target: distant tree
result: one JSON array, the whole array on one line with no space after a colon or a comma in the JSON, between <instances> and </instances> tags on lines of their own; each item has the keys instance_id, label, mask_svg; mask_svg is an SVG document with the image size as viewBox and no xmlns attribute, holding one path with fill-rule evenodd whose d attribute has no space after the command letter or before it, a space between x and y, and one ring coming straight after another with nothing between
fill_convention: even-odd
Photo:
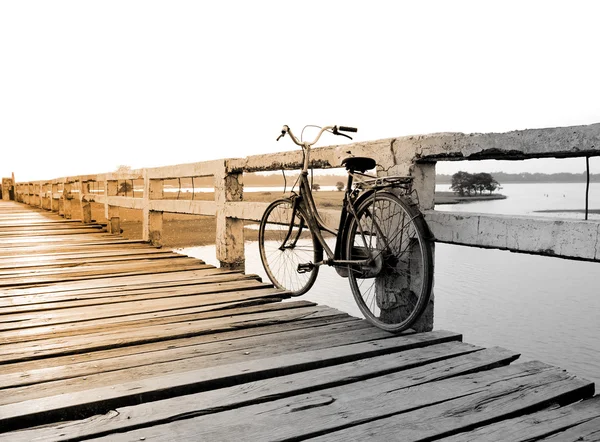
<instances>
[{"instance_id":1,"label":"distant tree","mask_svg":"<svg viewBox=\"0 0 600 442\"><path fill-rule=\"evenodd\" d=\"M502 189L502 188L498 182L494 179L492 179L492 181L487 184L486 185L485 190L489 191L489 192L491 195L494 191Z\"/></svg>"},{"instance_id":2,"label":"distant tree","mask_svg":"<svg viewBox=\"0 0 600 442\"><path fill-rule=\"evenodd\" d=\"M496 190L500 188L500 184L495 180L491 174L487 173L483 173L471 174L463 171L459 171L452 176L451 187L453 191L461 196L470 196L478 193L483 195L483 191L487 191L491 194Z\"/></svg>"},{"instance_id":3,"label":"distant tree","mask_svg":"<svg viewBox=\"0 0 600 442\"><path fill-rule=\"evenodd\" d=\"M317 191L320 190L320 185L317 183L313 183L312 185L312 189L313 191Z\"/></svg>"},{"instance_id":4,"label":"distant tree","mask_svg":"<svg viewBox=\"0 0 600 442\"><path fill-rule=\"evenodd\" d=\"M127 196L127 194L133 190L133 185L131 181L126 179L127 175L132 172L131 166L125 165L119 165L115 172L117 175L121 175L120 179L125 179L119 185L117 194L121 194Z\"/></svg>"},{"instance_id":5,"label":"distant tree","mask_svg":"<svg viewBox=\"0 0 600 442\"><path fill-rule=\"evenodd\" d=\"M452 176L451 187L450 187L453 191L461 196L470 195L475 189L474 184L473 175L463 171L459 171Z\"/></svg>"},{"instance_id":6,"label":"distant tree","mask_svg":"<svg viewBox=\"0 0 600 442\"><path fill-rule=\"evenodd\" d=\"M116 173L119 174L127 174L131 172L131 166L123 165L119 165L116 170Z\"/></svg>"},{"instance_id":7,"label":"distant tree","mask_svg":"<svg viewBox=\"0 0 600 442\"><path fill-rule=\"evenodd\" d=\"M344 183L340 181L339 180L336 184L336 187L338 191L342 191L344 188Z\"/></svg>"},{"instance_id":8,"label":"distant tree","mask_svg":"<svg viewBox=\"0 0 600 442\"><path fill-rule=\"evenodd\" d=\"M126 196L127 194L133 190L133 187L130 181L124 181L120 183L118 190L118 194L122 194Z\"/></svg>"}]
</instances>

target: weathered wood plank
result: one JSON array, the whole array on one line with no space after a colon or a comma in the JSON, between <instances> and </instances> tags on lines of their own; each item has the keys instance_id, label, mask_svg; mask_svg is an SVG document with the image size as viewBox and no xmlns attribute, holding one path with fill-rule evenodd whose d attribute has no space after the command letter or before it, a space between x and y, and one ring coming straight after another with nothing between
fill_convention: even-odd
<instances>
[{"instance_id":1,"label":"weathered wood plank","mask_svg":"<svg viewBox=\"0 0 600 442\"><path fill-rule=\"evenodd\" d=\"M75 257L65 258L57 257L37 258L34 260L29 257L25 258L15 258L11 261L0 257L0 275L12 274L19 272L29 272L39 270L48 270L56 268L73 267L102 263L112 263L151 259L155 260L164 259L171 259L186 256L164 250L160 253L145 253L129 254L120 256L116 255L110 256L96 256L91 254L87 257Z\"/></svg>"},{"instance_id":2,"label":"weathered wood plank","mask_svg":"<svg viewBox=\"0 0 600 442\"><path fill-rule=\"evenodd\" d=\"M157 305L141 302L134 307L118 304L115 310L103 312L100 306L85 309L84 313L88 311L95 316L83 321L78 321L76 316L70 316L62 320L56 320L50 325L39 325L26 328L18 328L19 323L10 322L3 325L0 335L0 343L5 344L38 340L50 335L55 338L62 337L67 337L74 334L90 333L101 330L106 331L116 329L122 330L162 324L168 324L203 319L209 314L214 317L225 316L233 316L242 308L280 301L286 297L279 289L258 287L253 290L249 288L245 290L241 288L237 290L231 288L224 290L222 294L212 298L213 302L203 302L201 297L192 297L186 302L182 302L175 298L170 298L166 300L153 300L161 303Z\"/></svg>"},{"instance_id":3,"label":"weathered wood plank","mask_svg":"<svg viewBox=\"0 0 600 442\"><path fill-rule=\"evenodd\" d=\"M596 418L589 421L578 424L558 434L540 440L540 442L596 442L600 441L600 418Z\"/></svg>"},{"instance_id":4,"label":"weathered wood plank","mask_svg":"<svg viewBox=\"0 0 600 442\"><path fill-rule=\"evenodd\" d=\"M10 242L0 242L0 255L11 254L13 249L15 253L19 253L19 248L23 248L25 250L53 249L59 246L62 248L65 246L73 248L77 247L100 246L106 245L113 246L117 244L129 245L138 244L146 246L148 244L140 240L134 240L124 239L118 236L110 238L110 234L103 238L88 238L89 234L85 238L85 241L83 238L78 241L73 240L67 241L45 241L40 246L39 242L30 241Z\"/></svg>"},{"instance_id":5,"label":"weathered wood plank","mask_svg":"<svg viewBox=\"0 0 600 442\"><path fill-rule=\"evenodd\" d=\"M110 434L110 440L163 440L166 436L178 440L290 440L321 435L317 440L420 440L430 437L439 437L452 430L457 431L474 423L544 404L562 398L576 400L589 394L590 383L572 377L561 370L536 362L505 367L413 386L407 391L405 373L388 375L383 378L374 378L341 387L336 387L256 405L132 431L120 434Z\"/></svg>"},{"instance_id":6,"label":"weathered wood plank","mask_svg":"<svg viewBox=\"0 0 600 442\"><path fill-rule=\"evenodd\" d=\"M25 250L21 250L23 253L12 255L14 256L0 256L0 264L2 268L14 264L26 263L35 259L40 263L51 262L54 260L72 260L91 259L96 258L103 259L111 257L124 257L140 255L157 255L175 253L171 250L163 248L141 247L141 245L133 246L113 246L115 247L104 246L100 248L78 248L72 251L67 251L62 248L59 250L49 250L44 253L40 251L29 253Z\"/></svg>"},{"instance_id":7,"label":"weathered wood plank","mask_svg":"<svg viewBox=\"0 0 600 442\"><path fill-rule=\"evenodd\" d=\"M71 281L65 281L59 285L54 284L26 286L4 287L0 288L0 305L5 306L35 303L42 299L41 295L52 295L52 300L59 301L61 296L96 294L112 291L134 290L162 286L159 284L170 285L189 285L215 282L210 277L218 278L234 274L241 275L242 272L220 269L210 265L205 268L197 270L183 270L171 272L142 275L121 276L117 278L105 278ZM6 300L1 298L11 298L10 303L6 304Z\"/></svg>"},{"instance_id":8,"label":"weathered wood plank","mask_svg":"<svg viewBox=\"0 0 600 442\"><path fill-rule=\"evenodd\" d=\"M182 259L181 264L198 263L204 263L203 261L173 253L169 255L139 255L135 257L130 256L128 257L108 259L105 258L73 261L60 263L48 263L40 265L35 265L31 263L27 264L18 265L0 270L0 279L8 280L10 278L21 278L29 276L34 273L36 276L70 274L74 274L82 270L89 272L96 270L127 269L134 269L137 267L143 267L147 264L154 265L159 265L163 263L166 265L179 264L172 260Z\"/></svg>"},{"instance_id":9,"label":"weathered wood plank","mask_svg":"<svg viewBox=\"0 0 600 442\"><path fill-rule=\"evenodd\" d=\"M238 363L246 363L269 356L282 355L344 345L374 339L386 338L390 336L372 328L337 333L325 339L314 333L305 334L303 338L297 341L281 340L276 343L260 339L250 339L240 344L246 346L242 349L232 345L219 343L212 345L208 344L194 348L191 354L170 361L169 353L161 355L168 360L160 361L161 354L156 356L157 360L152 363L148 363L142 358L139 363L131 367L122 368L118 367L111 370L95 373L81 377L71 377L64 380L56 380L37 384L6 388L0 391L0 405L14 403L15 399L21 401L30 400L62 394L66 389L71 393L96 388L104 388L110 385L115 386L129 382L133 379L140 380L179 373L181 377L185 377L185 372L193 371L199 367L210 367ZM258 342L265 342L261 346Z\"/></svg>"},{"instance_id":10,"label":"weathered wood plank","mask_svg":"<svg viewBox=\"0 0 600 442\"><path fill-rule=\"evenodd\" d=\"M150 326L134 331L128 329L105 332L99 332L65 338L51 338L23 343L5 344L0 355L0 363L11 363L45 357L73 354L89 351L95 351L120 346L133 345L188 336L238 329L282 322L297 321L319 317L343 315L338 310L317 306L298 308L291 308L285 303L273 303L259 306L262 312L223 317L201 319L184 323L174 323L166 327L162 325ZM277 315L270 314L273 310L278 311ZM214 312L210 312L203 315L209 315Z\"/></svg>"},{"instance_id":11,"label":"weathered wood plank","mask_svg":"<svg viewBox=\"0 0 600 442\"><path fill-rule=\"evenodd\" d=\"M523 415L516 418L505 420L470 431L461 433L447 438L443 442L470 442L487 441L492 442L503 440L514 442L526 442L553 435L557 435L572 427L590 422L595 422L596 429L600 429L600 395L574 404L561 407L543 410L535 413ZM557 440L580 440L576 438L569 439L565 437Z\"/></svg>"},{"instance_id":12,"label":"weathered wood plank","mask_svg":"<svg viewBox=\"0 0 600 442\"><path fill-rule=\"evenodd\" d=\"M261 281L254 275L247 275L237 272L223 272L215 268L208 268L199 275L199 271L189 272L196 274L196 278L172 278L172 280L158 280L153 283L153 278L142 276L136 281L121 283L111 280L112 285L106 287L102 285L107 279L89 280L89 284L80 289L53 292L41 290L47 287L40 287L41 293L37 294L13 294L16 290L5 292L3 297L0 291L0 315L14 314L71 308L113 302L152 299L175 296L179 293L185 294L190 290L200 290L196 293L202 293L204 285L241 281Z\"/></svg>"},{"instance_id":13,"label":"weathered wood plank","mask_svg":"<svg viewBox=\"0 0 600 442\"><path fill-rule=\"evenodd\" d=\"M112 351L104 354L112 357L107 358L100 355L80 361L78 357L74 358L56 358L46 359L37 363L23 363L8 367L11 372L0 374L0 388L31 385L63 379L67 379L164 362L175 361L214 354L252 351L252 357L245 357L246 362L255 358L255 350L262 354L261 346L281 347L278 351L285 352L300 348L314 350L310 346L316 340L318 335L327 335L324 341L339 344L350 338L354 342L394 337L388 334L369 327L365 322L355 319L345 318L340 321L326 321L312 322L310 326L274 327L259 333L252 330L248 333L224 333L201 336L187 341L169 341L168 345L145 345L143 349L134 347L125 352Z\"/></svg>"},{"instance_id":14,"label":"weathered wood plank","mask_svg":"<svg viewBox=\"0 0 600 442\"><path fill-rule=\"evenodd\" d=\"M419 408L402 415L393 415L324 435L315 440L342 441L360 441L364 440L385 441L395 438L401 440L429 440L447 436L508 417L548 406L553 403L570 403L593 395L593 383L572 376L557 368L547 366L540 371L536 369L527 375L493 381L489 376L496 374L494 370L483 374L490 382L483 390L474 392L464 391L461 397L433 405L429 407ZM534 361L523 365L533 368L535 363L541 368L540 363Z\"/></svg>"},{"instance_id":15,"label":"weathered wood plank","mask_svg":"<svg viewBox=\"0 0 600 442\"><path fill-rule=\"evenodd\" d=\"M61 223L51 223L34 224L34 223L14 225L7 225L0 222L0 235L11 233L20 234L27 236L33 232L74 232L82 230L92 230L93 233L97 233L98 229L102 229L105 225L94 223L87 224Z\"/></svg>"},{"instance_id":16,"label":"weathered wood plank","mask_svg":"<svg viewBox=\"0 0 600 442\"><path fill-rule=\"evenodd\" d=\"M161 250L156 246L152 246L141 241L130 241L124 244L120 239L114 243L98 244L81 244L61 245L60 249L53 246L41 245L36 244L14 248L8 248L4 247L0 243L0 258L9 258L15 256L55 256L71 254L91 254L95 252L101 253L106 252L116 252L116 253L141 250L148 250L149 252L153 250Z\"/></svg>"},{"instance_id":17,"label":"weathered wood plank","mask_svg":"<svg viewBox=\"0 0 600 442\"><path fill-rule=\"evenodd\" d=\"M163 273L172 272L176 272L184 270L198 270L213 267L203 263L199 260L194 260L184 263L173 263L170 265L162 265L162 263L149 263L144 266L136 266L134 267L127 265L121 268L122 272L116 270L120 267L94 269L88 272L84 271L70 273L52 274L26 277L18 276L13 278L5 277L0 279L0 288L15 286L25 286L54 283L66 281L76 281L103 278L111 278L124 276L143 275L155 274L158 269Z\"/></svg>"},{"instance_id":18,"label":"weathered wood plank","mask_svg":"<svg viewBox=\"0 0 600 442\"><path fill-rule=\"evenodd\" d=\"M202 307L223 308L218 306L238 301L242 302L263 297L288 298L287 294L279 289L272 288L270 284L264 284L254 279L240 277L229 281L193 286L176 287L172 290L167 288L162 290L145 290L138 294L127 294L109 297L86 299L69 303L59 303L55 309L48 309L49 303L38 305L36 310L32 308L25 312L11 313L12 308L0 308L0 332L11 330L18 330L26 334L30 328L46 327L73 322L87 323L95 320L121 316L131 316L133 321L140 314L174 311L186 311L190 308ZM47 331L54 333L57 329L52 329ZM1 332L0 336L9 336ZM68 308L61 304L69 304Z\"/></svg>"},{"instance_id":19,"label":"weathered wood plank","mask_svg":"<svg viewBox=\"0 0 600 442\"><path fill-rule=\"evenodd\" d=\"M86 235L92 233L97 233L101 231L100 225L97 227L77 228L65 230L66 229L55 229L57 230L49 229L42 230L34 229L24 229L21 231L7 231L0 228L0 241L16 241L22 238L28 241L29 238L47 237L66 236L76 239L76 235Z\"/></svg>"},{"instance_id":20,"label":"weathered wood plank","mask_svg":"<svg viewBox=\"0 0 600 442\"><path fill-rule=\"evenodd\" d=\"M315 330L319 332L326 329L320 327L332 327L332 330L354 330L368 328L367 322L347 316L329 316L294 322L287 322L257 327L220 332L181 337L159 341L86 352L71 355L55 356L3 365L2 370L3 374L31 372L42 369L51 369L55 367L69 366L75 364L113 359L140 354L150 354L167 350L190 347L207 343L232 341L246 338L264 336L290 332L296 330ZM311 303L304 303L305 306Z\"/></svg>"},{"instance_id":21,"label":"weathered wood plank","mask_svg":"<svg viewBox=\"0 0 600 442\"><path fill-rule=\"evenodd\" d=\"M149 394L156 399L157 391L170 395L210 390L231 384L233 379L238 384L254 380L251 386L237 386L221 392L211 393L207 399L200 395L195 398L187 398L188 410L173 407L173 402L143 408L147 410L156 408L159 414L172 413L203 412L212 412L246 402L260 402L262 398L283 397L299 391L311 390L319 386L343 384L379 374L406 369L426 363L446 359L462 354L468 354L481 349L467 345L462 345L438 348L423 355L417 352L401 353L396 357L387 358L341 366L336 365L359 360L451 341L459 336L446 332L434 332L427 334L417 334L375 341L319 349L222 365L216 368L203 368L176 375L170 374L146 381L140 380L112 388L103 388L44 400L47 404L40 407L40 401L24 402L0 407L0 416L5 416L4 421L0 421L5 426L12 425L10 419L21 420L39 410L60 411L62 416L74 407L81 413L83 409L96 410L110 410L105 406L118 400L123 404L137 403L144 395ZM255 380L292 374L299 373L294 376L285 376L282 382L276 377L274 381L260 383ZM439 376L452 376L447 363L444 372ZM137 411L138 419L147 413ZM491 358L487 358L497 363L501 358ZM503 360L515 356L504 354ZM318 369L311 373L301 373L312 369ZM372 364L379 360L383 365ZM481 362L485 357L475 357Z\"/></svg>"},{"instance_id":22,"label":"weathered wood plank","mask_svg":"<svg viewBox=\"0 0 600 442\"><path fill-rule=\"evenodd\" d=\"M52 268L38 268L34 271L30 269L20 270L15 270L11 273L4 273L0 272L0 283L4 283L8 284L13 280L20 280L29 278L32 273L37 277L45 277L43 276L63 278L67 280L71 277L75 277L83 275L100 275L125 273L142 269L152 268L173 267L180 267L184 268L190 265L203 264L205 263L198 259L174 255L176 256L165 258L159 261L153 258L139 259L133 261L96 263L89 264L85 262L76 263L68 266Z\"/></svg>"}]
</instances>

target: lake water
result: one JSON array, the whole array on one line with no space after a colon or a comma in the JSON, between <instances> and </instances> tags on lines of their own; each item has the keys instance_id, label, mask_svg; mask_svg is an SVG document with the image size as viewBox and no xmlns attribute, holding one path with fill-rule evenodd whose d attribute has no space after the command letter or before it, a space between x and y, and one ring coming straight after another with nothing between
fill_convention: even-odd
<instances>
[{"instance_id":1,"label":"lake water","mask_svg":"<svg viewBox=\"0 0 600 442\"><path fill-rule=\"evenodd\" d=\"M435 257L435 306L434 327L462 333L465 342L486 347L501 346L521 353L521 361L536 359L565 368L571 373L595 382L600 386L600 263L592 263L443 244L436 244ZM508 199L452 205L437 206L436 210L544 216L583 219L583 214L540 214L533 211L549 209L580 209L584 208L585 184L551 184L506 184L501 191ZM322 267L317 282L311 291L301 298L332 306L356 316L361 316L355 304L347 281L340 279L332 268ZM246 247L246 272L257 274L268 280L262 268L256 242L247 242ZM216 265L214 246L183 249L183 253L197 257ZM600 182L590 185L590 209L600 209ZM442 185L437 190L448 190L448 186Z\"/></svg>"}]
</instances>

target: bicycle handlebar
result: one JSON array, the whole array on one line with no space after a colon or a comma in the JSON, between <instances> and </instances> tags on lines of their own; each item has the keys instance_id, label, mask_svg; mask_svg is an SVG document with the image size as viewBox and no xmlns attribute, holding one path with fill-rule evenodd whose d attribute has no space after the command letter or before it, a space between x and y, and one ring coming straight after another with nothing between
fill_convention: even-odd
<instances>
[{"instance_id":1,"label":"bicycle handlebar","mask_svg":"<svg viewBox=\"0 0 600 442\"><path fill-rule=\"evenodd\" d=\"M313 145L317 143L321 136L324 132L329 131L336 135L340 135L352 139L352 138L345 134L339 132L339 131L350 132L357 132L357 128L344 126L326 126L322 128L315 138L311 143L299 141L288 126L284 125L279 136L278 136L276 141L278 141L287 134L289 134L293 142L303 148L309 148Z\"/></svg>"}]
</instances>

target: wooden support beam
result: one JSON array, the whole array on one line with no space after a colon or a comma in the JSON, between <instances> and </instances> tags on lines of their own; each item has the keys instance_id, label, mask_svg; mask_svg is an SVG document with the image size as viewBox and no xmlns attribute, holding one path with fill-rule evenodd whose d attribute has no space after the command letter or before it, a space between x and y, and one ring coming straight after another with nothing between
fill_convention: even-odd
<instances>
[{"instance_id":1,"label":"wooden support beam","mask_svg":"<svg viewBox=\"0 0 600 442\"><path fill-rule=\"evenodd\" d=\"M150 179L147 173L144 177L144 189L143 212L143 238L145 241L149 241L154 245L161 245L163 224L163 211L155 210L152 209L151 204L153 200L161 200L164 195L164 181L161 179Z\"/></svg>"},{"instance_id":2,"label":"wooden support beam","mask_svg":"<svg viewBox=\"0 0 600 442\"><path fill-rule=\"evenodd\" d=\"M216 250L217 258L220 262L222 268L234 269L243 271L245 267L244 240L244 224L243 220L227 216L225 208L226 203L231 202L238 202L243 200L243 182L241 173L231 173L226 161L218 172L214 175L215 189L215 201L217 206L216 217Z\"/></svg>"},{"instance_id":3,"label":"wooden support beam","mask_svg":"<svg viewBox=\"0 0 600 442\"><path fill-rule=\"evenodd\" d=\"M120 225L119 206L115 205L111 205L108 201L110 196L116 196L118 193L118 181L114 180L105 180L105 192L106 197L105 204L105 216L108 221L108 229L109 233L120 234Z\"/></svg>"},{"instance_id":4,"label":"wooden support beam","mask_svg":"<svg viewBox=\"0 0 600 442\"><path fill-rule=\"evenodd\" d=\"M79 181L80 186L79 193L79 198L82 215L82 219L83 223L91 223L92 218L91 203L87 196L90 192L90 183L86 181Z\"/></svg>"}]
</instances>

